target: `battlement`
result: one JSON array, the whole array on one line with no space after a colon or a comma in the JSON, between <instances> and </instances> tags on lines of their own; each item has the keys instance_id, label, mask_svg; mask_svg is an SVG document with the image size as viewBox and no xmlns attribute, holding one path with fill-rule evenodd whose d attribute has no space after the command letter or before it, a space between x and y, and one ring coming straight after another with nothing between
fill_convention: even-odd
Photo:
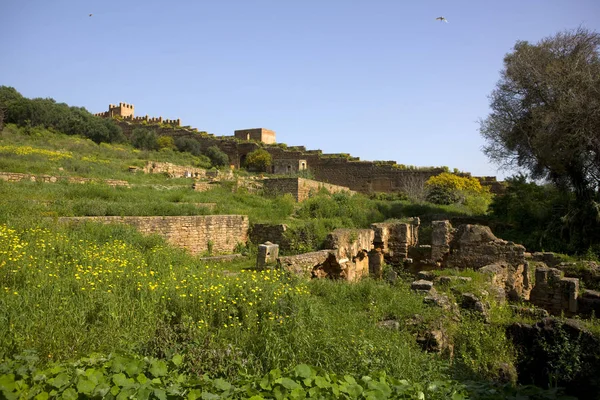
<instances>
[{"instance_id":1,"label":"battlement","mask_svg":"<svg viewBox=\"0 0 600 400\"><path fill-rule=\"evenodd\" d=\"M139 123L158 124L165 124L175 126L181 126L181 119L163 119L162 116L158 117L150 117L147 115L140 117L134 117L134 105L122 102L117 105L113 104L109 104L108 111L93 114L96 116L104 118L112 118L116 117L133 122Z\"/></svg>"}]
</instances>

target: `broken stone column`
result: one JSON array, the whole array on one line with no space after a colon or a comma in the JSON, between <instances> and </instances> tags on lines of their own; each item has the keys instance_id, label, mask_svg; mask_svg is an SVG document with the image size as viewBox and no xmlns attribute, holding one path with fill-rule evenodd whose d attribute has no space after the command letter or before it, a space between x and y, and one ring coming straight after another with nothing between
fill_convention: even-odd
<instances>
[{"instance_id":1,"label":"broken stone column","mask_svg":"<svg viewBox=\"0 0 600 400\"><path fill-rule=\"evenodd\" d=\"M449 221L446 220L442 221L432 221L431 252L431 260L437 263L441 263L450 252L450 244L452 240L452 236L453 228Z\"/></svg>"},{"instance_id":2,"label":"broken stone column","mask_svg":"<svg viewBox=\"0 0 600 400\"><path fill-rule=\"evenodd\" d=\"M279 245L267 241L267 242L258 246L257 263L257 269L263 269L269 266L275 265L277 262L279 249Z\"/></svg>"}]
</instances>

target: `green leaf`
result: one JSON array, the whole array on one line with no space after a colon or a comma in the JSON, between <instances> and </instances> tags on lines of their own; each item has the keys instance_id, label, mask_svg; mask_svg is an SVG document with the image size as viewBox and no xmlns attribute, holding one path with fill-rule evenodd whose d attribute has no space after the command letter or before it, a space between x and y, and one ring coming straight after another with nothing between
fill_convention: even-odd
<instances>
[{"instance_id":1,"label":"green leaf","mask_svg":"<svg viewBox=\"0 0 600 400\"><path fill-rule=\"evenodd\" d=\"M183 357L179 354L175 354L177 355L174 355L171 361L173 362L175 366L179 366L181 365L183 361Z\"/></svg>"},{"instance_id":2,"label":"green leaf","mask_svg":"<svg viewBox=\"0 0 600 400\"><path fill-rule=\"evenodd\" d=\"M152 394L152 389L148 387L142 387L138 389L137 394L136 396L137 400L145 400L149 399L151 392Z\"/></svg>"},{"instance_id":3,"label":"green leaf","mask_svg":"<svg viewBox=\"0 0 600 400\"><path fill-rule=\"evenodd\" d=\"M362 394L363 390L362 386L359 385L355 383L347 386L347 392L351 397L352 398L356 399L357 398Z\"/></svg>"},{"instance_id":4,"label":"green leaf","mask_svg":"<svg viewBox=\"0 0 600 400\"><path fill-rule=\"evenodd\" d=\"M143 385L144 383L145 385L148 380L148 378L142 373L140 373L136 378L136 379L139 383Z\"/></svg>"},{"instance_id":5,"label":"green leaf","mask_svg":"<svg viewBox=\"0 0 600 400\"><path fill-rule=\"evenodd\" d=\"M80 378L78 383L77 384L77 390L78 392L83 394L90 395L96 386L96 384L86 378Z\"/></svg>"},{"instance_id":6,"label":"green leaf","mask_svg":"<svg viewBox=\"0 0 600 400\"><path fill-rule=\"evenodd\" d=\"M196 400L200 398L201 398L202 392L200 389L192 389L188 394L187 399L190 400Z\"/></svg>"},{"instance_id":7,"label":"green leaf","mask_svg":"<svg viewBox=\"0 0 600 400\"><path fill-rule=\"evenodd\" d=\"M158 377L164 376L167 374L168 370L167 366L165 362L161 360L154 360L151 364L149 371L153 376Z\"/></svg>"},{"instance_id":8,"label":"green leaf","mask_svg":"<svg viewBox=\"0 0 600 400\"><path fill-rule=\"evenodd\" d=\"M66 385L70 382L70 376L65 373L61 373L55 377L50 379L48 382L54 387L58 389L61 388Z\"/></svg>"},{"instance_id":9,"label":"green leaf","mask_svg":"<svg viewBox=\"0 0 600 400\"><path fill-rule=\"evenodd\" d=\"M96 397L104 398L106 395L111 389L111 387L109 383L105 382L101 382L101 383L97 385L95 389L94 388L93 396Z\"/></svg>"},{"instance_id":10,"label":"green leaf","mask_svg":"<svg viewBox=\"0 0 600 400\"><path fill-rule=\"evenodd\" d=\"M113 386L110 391L110 393L114 396L116 396L120 391L121 390L119 386Z\"/></svg>"},{"instance_id":11,"label":"green leaf","mask_svg":"<svg viewBox=\"0 0 600 400\"><path fill-rule=\"evenodd\" d=\"M298 383L289 378L282 378L280 382L279 383L287 389L292 390L300 386Z\"/></svg>"},{"instance_id":12,"label":"green leaf","mask_svg":"<svg viewBox=\"0 0 600 400\"><path fill-rule=\"evenodd\" d=\"M214 387L219 390L224 391L230 390L232 387L232 385L228 382L224 380L219 378L220 379L216 379L213 383Z\"/></svg>"},{"instance_id":13,"label":"green leaf","mask_svg":"<svg viewBox=\"0 0 600 400\"><path fill-rule=\"evenodd\" d=\"M38 400L47 400L49 397L49 393L44 391L35 396L35 399Z\"/></svg>"},{"instance_id":14,"label":"green leaf","mask_svg":"<svg viewBox=\"0 0 600 400\"><path fill-rule=\"evenodd\" d=\"M305 364L300 364L295 367L295 373L297 377L304 378L310 378L311 376L311 367Z\"/></svg>"},{"instance_id":15,"label":"green leaf","mask_svg":"<svg viewBox=\"0 0 600 400\"><path fill-rule=\"evenodd\" d=\"M349 375L345 375L344 377L345 381L351 384L356 384L356 380L351 376Z\"/></svg>"},{"instance_id":16,"label":"green leaf","mask_svg":"<svg viewBox=\"0 0 600 400\"><path fill-rule=\"evenodd\" d=\"M263 397L259 395L255 395L251 397L247 400L264 400L264 397Z\"/></svg>"},{"instance_id":17,"label":"green leaf","mask_svg":"<svg viewBox=\"0 0 600 400\"><path fill-rule=\"evenodd\" d=\"M269 376L267 375L265 376L264 376L260 382L260 387L264 390L271 390L272 388L272 387L269 380Z\"/></svg>"},{"instance_id":18,"label":"green leaf","mask_svg":"<svg viewBox=\"0 0 600 400\"><path fill-rule=\"evenodd\" d=\"M119 400L125 400L127 399L134 394L135 394L136 390L135 388L126 388L128 389L124 389L117 395L116 399Z\"/></svg>"},{"instance_id":19,"label":"green leaf","mask_svg":"<svg viewBox=\"0 0 600 400\"><path fill-rule=\"evenodd\" d=\"M111 361L111 371L118 373L124 371L126 368L127 363L128 365L128 360L124 358L119 356L115 356Z\"/></svg>"},{"instance_id":20,"label":"green leaf","mask_svg":"<svg viewBox=\"0 0 600 400\"><path fill-rule=\"evenodd\" d=\"M299 386L291 391L290 396L293 399L299 399L304 398L306 397L306 393L304 389L303 388Z\"/></svg>"},{"instance_id":21,"label":"green leaf","mask_svg":"<svg viewBox=\"0 0 600 400\"><path fill-rule=\"evenodd\" d=\"M62 394L62 399L67 400L76 400L78 397L78 393L72 388L67 388Z\"/></svg>"},{"instance_id":22,"label":"green leaf","mask_svg":"<svg viewBox=\"0 0 600 400\"><path fill-rule=\"evenodd\" d=\"M302 381L303 382L305 386L310 387L312 384L312 380L311 378L307 378Z\"/></svg>"},{"instance_id":23,"label":"green leaf","mask_svg":"<svg viewBox=\"0 0 600 400\"><path fill-rule=\"evenodd\" d=\"M331 384L324 378L320 376L316 376L318 377L315 377L315 383L317 387L322 388L327 388L331 386Z\"/></svg>"},{"instance_id":24,"label":"green leaf","mask_svg":"<svg viewBox=\"0 0 600 400\"><path fill-rule=\"evenodd\" d=\"M219 395L208 392L203 392L201 396L202 399L205 400L216 400L222 398Z\"/></svg>"},{"instance_id":25,"label":"green leaf","mask_svg":"<svg viewBox=\"0 0 600 400\"><path fill-rule=\"evenodd\" d=\"M164 390L160 389L154 389L154 396L155 396L160 400L167 400L166 392Z\"/></svg>"},{"instance_id":26,"label":"green leaf","mask_svg":"<svg viewBox=\"0 0 600 400\"><path fill-rule=\"evenodd\" d=\"M120 373L113 375L112 380L115 385L122 387L127 385L128 383L128 379L125 374L121 373Z\"/></svg>"},{"instance_id":27,"label":"green leaf","mask_svg":"<svg viewBox=\"0 0 600 400\"><path fill-rule=\"evenodd\" d=\"M13 374L6 374L8 375L4 375L0 376L0 387L1 387L5 390L10 391L14 391L16 388L15 379L15 375Z\"/></svg>"},{"instance_id":28,"label":"green leaf","mask_svg":"<svg viewBox=\"0 0 600 400\"><path fill-rule=\"evenodd\" d=\"M129 361L125 364L124 369L128 376L132 378L141 373L142 373L143 369L142 361L134 360Z\"/></svg>"}]
</instances>

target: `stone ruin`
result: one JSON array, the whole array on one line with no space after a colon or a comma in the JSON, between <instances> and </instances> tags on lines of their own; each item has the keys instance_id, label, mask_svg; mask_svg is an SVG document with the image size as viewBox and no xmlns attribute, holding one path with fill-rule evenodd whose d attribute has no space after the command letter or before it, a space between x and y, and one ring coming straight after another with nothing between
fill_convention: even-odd
<instances>
[{"instance_id":1,"label":"stone ruin","mask_svg":"<svg viewBox=\"0 0 600 400\"><path fill-rule=\"evenodd\" d=\"M383 278L383 264L402 265L416 271L438 269L471 269L487 274L492 285L497 290L496 297L516 301L527 301L546 310L551 314L584 315L600 315L600 292L589 290L580 290L578 278L564 278L560 270L547 267L538 256L534 257L520 244L497 238L486 225L463 224L454 229L449 221L432 221L431 245L419 245L419 217L403 222L389 222L373 224L370 229L336 229L326 239L327 250L293 256L279 257L276 261L281 268L306 277L339 279L356 281L368 275L377 278ZM544 252L544 259L551 259L549 255ZM535 286L532 278L535 270Z\"/></svg>"}]
</instances>

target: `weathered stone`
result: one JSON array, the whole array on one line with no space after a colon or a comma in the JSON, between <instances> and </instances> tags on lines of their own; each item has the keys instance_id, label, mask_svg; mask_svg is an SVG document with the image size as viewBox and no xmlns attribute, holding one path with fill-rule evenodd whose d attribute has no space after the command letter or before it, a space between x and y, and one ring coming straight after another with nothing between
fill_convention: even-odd
<instances>
[{"instance_id":1,"label":"weathered stone","mask_svg":"<svg viewBox=\"0 0 600 400\"><path fill-rule=\"evenodd\" d=\"M279 257L277 261L279 267L284 270L303 277L311 277L313 269L318 266L324 264L331 253L331 250L322 250L315 252L307 253L299 255Z\"/></svg>"},{"instance_id":2,"label":"weathered stone","mask_svg":"<svg viewBox=\"0 0 600 400\"><path fill-rule=\"evenodd\" d=\"M471 293L463 293L462 295L460 307L466 310L473 311L481 315L486 321L488 318L488 308L478 297Z\"/></svg>"},{"instance_id":3,"label":"weathered stone","mask_svg":"<svg viewBox=\"0 0 600 400\"><path fill-rule=\"evenodd\" d=\"M433 272L435 271L419 271L417 275L418 279L430 281L434 281L436 278L436 274Z\"/></svg>"},{"instance_id":4,"label":"weathered stone","mask_svg":"<svg viewBox=\"0 0 600 400\"><path fill-rule=\"evenodd\" d=\"M449 357L451 357L453 353L453 347L450 343L449 337L445 331L441 329L432 329L418 335L416 340L423 350L429 352L438 353L442 353Z\"/></svg>"},{"instance_id":5,"label":"weathered stone","mask_svg":"<svg viewBox=\"0 0 600 400\"><path fill-rule=\"evenodd\" d=\"M393 330L399 330L400 328L400 322L395 320L385 320L377 323L377 326L383 328L385 328Z\"/></svg>"},{"instance_id":6,"label":"weathered stone","mask_svg":"<svg viewBox=\"0 0 600 400\"><path fill-rule=\"evenodd\" d=\"M288 228L287 224L267 224L255 223L250 226L249 235L249 240L253 243L264 243L268 241L270 242L279 244L281 250L288 249L289 245L288 240L285 234Z\"/></svg>"},{"instance_id":7,"label":"weathered stone","mask_svg":"<svg viewBox=\"0 0 600 400\"><path fill-rule=\"evenodd\" d=\"M165 237L167 241L173 245L187 249L193 254L199 254L209 251L213 254L233 252L239 243L246 243L249 223L247 216L239 215L208 215L204 216L151 216L137 217L133 216L121 217L116 216L98 217L62 217L57 220L63 223L97 222L106 224L117 223L133 226L143 234L157 234Z\"/></svg>"},{"instance_id":8,"label":"weathered stone","mask_svg":"<svg viewBox=\"0 0 600 400\"><path fill-rule=\"evenodd\" d=\"M386 276L386 280L391 283L394 284L398 279L398 273L393 270L394 269L389 269L387 272Z\"/></svg>"},{"instance_id":9,"label":"weathered stone","mask_svg":"<svg viewBox=\"0 0 600 400\"><path fill-rule=\"evenodd\" d=\"M272 178L263 180L265 194L271 195L281 195L289 193L299 202L301 202L309 198L312 193L317 193L320 189L325 189L331 193L344 192L351 194L355 193L347 187L341 186L304 178Z\"/></svg>"},{"instance_id":10,"label":"weathered stone","mask_svg":"<svg viewBox=\"0 0 600 400\"><path fill-rule=\"evenodd\" d=\"M433 288L433 282L425 280L419 280L412 282L411 287L412 290L419 291L428 292L432 290Z\"/></svg>"},{"instance_id":11,"label":"weathered stone","mask_svg":"<svg viewBox=\"0 0 600 400\"><path fill-rule=\"evenodd\" d=\"M535 275L535 285L530 294L530 301L537 306L545 309L552 314L557 315L564 313L568 315L573 315L577 313L579 288L579 282L577 278L564 278L561 271L557 269L542 266L538 266Z\"/></svg>"},{"instance_id":12,"label":"weathered stone","mask_svg":"<svg viewBox=\"0 0 600 400\"><path fill-rule=\"evenodd\" d=\"M372 224L370 229L374 231L373 244L375 248L380 248L384 254L386 260L393 265L399 265L405 262L408 258L409 249L418 244L418 233L420 222L420 218L413 218L411 222L389 222Z\"/></svg>"},{"instance_id":13,"label":"weathered stone","mask_svg":"<svg viewBox=\"0 0 600 400\"><path fill-rule=\"evenodd\" d=\"M506 262L496 262L485 266L479 269L480 272L488 275L493 286L501 290L507 295L510 300L516 301L529 299L531 289L529 263L526 261L522 264L512 265Z\"/></svg>"},{"instance_id":14,"label":"weathered stone","mask_svg":"<svg viewBox=\"0 0 600 400\"><path fill-rule=\"evenodd\" d=\"M494 236L489 227L480 225L473 225L467 224L459 226L454 234L450 247L452 248L447 260L447 266L454 268L466 268L477 269L493 263L504 262L509 265L521 265L525 264L525 249L522 245L512 244Z\"/></svg>"},{"instance_id":15,"label":"weathered stone","mask_svg":"<svg viewBox=\"0 0 600 400\"><path fill-rule=\"evenodd\" d=\"M257 261L257 268L261 269L269 265L274 265L277 261L278 256L279 252L279 246L268 241L258 246Z\"/></svg>"},{"instance_id":16,"label":"weathered stone","mask_svg":"<svg viewBox=\"0 0 600 400\"><path fill-rule=\"evenodd\" d=\"M525 307L514 305L508 305L513 312L513 313L521 316L526 317L537 319L543 319L549 316L549 312L541 308L533 308Z\"/></svg>"},{"instance_id":17,"label":"weathered stone","mask_svg":"<svg viewBox=\"0 0 600 400\"><path fill-rule=\"evenodd\" d=\"M451 276L442 276L437 279L438 280L440 284L447 285L458 282L463 283L472 281L472 278L468 277L456 276L449 275Z\"/></svg>"},{"instance_id":18,"label":"weathered stone","mask_svg":"<svg viewBox=\"0 0 600 400\"><path fill-rule=\"evenodd\" d=\"M451 315L454 320L458 321L460 318L460 313L458 309L458 305L450 300L448 296L444 294L439 294L434 292L424 298L423 301L426 304L439 307Z\"/></svg>"},{"instance_id":19,"label":"weathered stone","mask_svg":"<svg viewBox=\"0 0 600 400\"><path fill-rule=\"evenodd\" d=\"M453 228L449 221L432 221L431 252L431 260L435 262L444 262L450 251L450 245L453 235Z\"/></svg>"},{"instance_id":20,"label":"weathered stone","mask_svg":"<svg viewBox=\"0 0 600 400\"><path fill-rule=\"evenodd\" d=\"M369 271L370 275L376 279L381 279L383 275L384 257L383 253L382 253L381 249L378 248L370 250L368 254L369 266Z\"/></svg>"}]
</instances>

